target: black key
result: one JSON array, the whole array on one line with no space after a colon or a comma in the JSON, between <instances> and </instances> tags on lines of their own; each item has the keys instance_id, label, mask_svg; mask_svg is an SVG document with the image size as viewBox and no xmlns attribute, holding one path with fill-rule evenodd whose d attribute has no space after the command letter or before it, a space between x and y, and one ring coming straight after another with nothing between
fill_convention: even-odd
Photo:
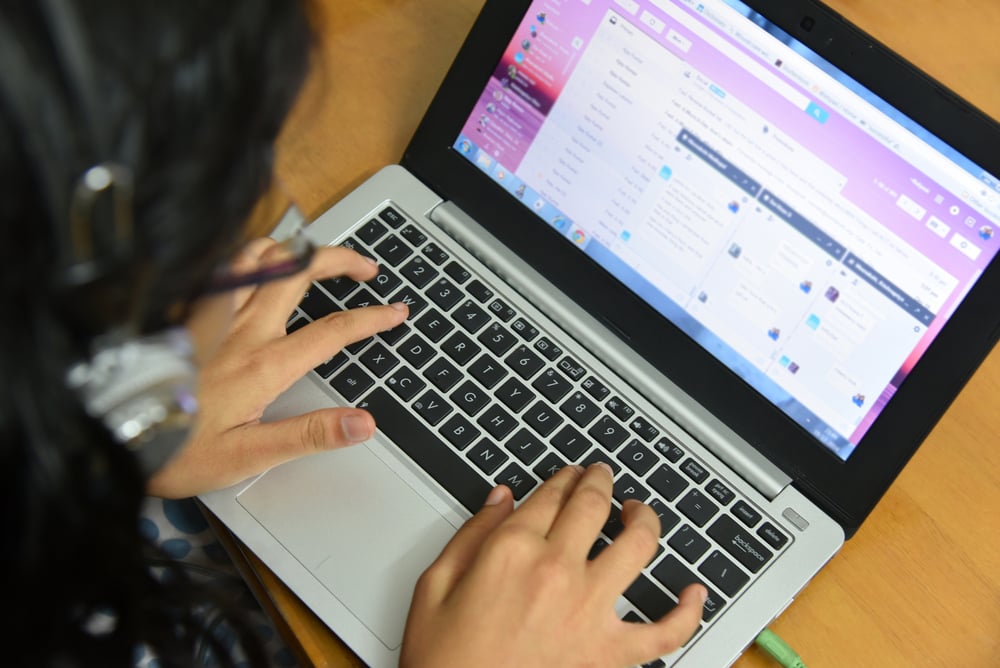
<instances>
[{"instance_id":1,"label":"black key","mask_svg":"<svg viewBox=\"0 0 1000 668\"><path fill-rule=\"evenodd\" d=\"M543 437L547 436L563 422L563 419L549 404L539 401L522 415L521 419Z\"/></svg>"},{"instance_id":2,"label":"black key","mask_svg":"<svg viewBox=\"0 0 1000 668\"><path fill-rule=\"evenodd\" d=\"M652 571L653 576L671 592L678 596L685 587L693 583L706 584L678 560L675 556L668 554ZM718 593L706 586L709 595L704 605L702 619L707 622L722 610L725 604Z\"/></svg>"},{"instance_id":3,"label":"black key","mask_svg":"<svg viewBox=\"0 0 1000 668\"><path fill-rule=\"evenodd\" d=\"M663 437L654 444L654 448L658 451L670 462L675 463L679 461L684 455L684 451L668 437Z\"/></svg>"},{"instance_id":4,"label":"black key","mask_svg":"<svg viewBox=\"0 0 1000 668\"><path fill-rule=\"evenodd\" d=\"M718 506L714 503L704 494L696 488L689 491L677 504L677 508L694 523L700 527L704 526L718 511Z\"/></svg>"},{"instance_id":5,"label":"black key","mask_svg":"<svg viewBox=\"0 0 1000 668\"><path fill-rule=\"evenodd\" d=\"M524 339L529 342L536 338L539 333L537 329L526 320L524 318L520 318L512 324L513 330L519 334Z\"/></svg>"},{"instance_id":6,"label":"black key","mask_svg":"<svg viewBox=\"0 0 1000 668\"><path fill-rule=\"evenodd\" d=\"M708 494L722 505L727 505L735 498L735 494L719 480L714 480L705 487Z\"/></svg>"},{"instance_id":7,"label":"black key","mask_svg":"<svg viewBox=\"0 0 1000 668\"><path fill-rule=\"evenodd\" d=\"M617 417L624 422L631 420L635 412L633 408L627 404L619 397L615 397L607 402L606 407Z\"/></svg>"},{"instance_id":8,"label":"black key","mask_svg":"<svg viewBox=\"0 0 1000 668\"><path fill-rule=\"evenodd\" d=\"M563 351L557 346L547 337L543 337L534 343L534 348L540 352L544 357L550 361L554 361L559 358Z\"/></svg>"},{"instance_id":9,"label":"black key","mask_svg":"<svg viewBox=\"0 0 1000 668\"><path fill-rule=\"evenodd\" d=\"M584 427L600 414L600 408L587 398L583 393L578 391L574 393L560 406L560 410L579 426ZM619 426L619 428L624 435L624 430Z\"/></svg>"},{"instance_id":10,"label":"black key","mask_svg":"<svg viewBox=\"0 0 1000 668\"><path fill-rule=\"evenodd\" d=\"M386 382L389 388L398 396L405 401L409 401L419 393L427 385L408 367L404 366L396 371Z\"/></svg>"},{"instance_id":11,"label":"black key","mask_svg":"<svg viewBox=\"0 0 1000 668\"><path fill-rule=\"evenodd\" d=\"M574 359L566 355L558 364L558 368L570 378L575 381L580 380L587 372L585 368L577 363Z\"/></svg>"},{"instance_id":12,"label":"black key","mask_svg":"<svg viewBox=\"0 0 1000 668\"><path fill-rule=\"evenodd\" d=\"M612 502L608 518L602 528L602 532L612 540L616 539L624 529L624 525L621 514L621 510L617 505Z\"/></svg>"},{"instance_id":13,"label":"black key","mask_svg":"<svg viewBox=\"0 0 1000 668\"><path fill-rule=\"evenodd\" d=\"M382 304L382 301L367 289L362 289L354 293L344 306L348 309L363 308L370 306Z\"/></svg>"},{"instance_id":14,"label":"black key","mask_svg":"<svg viewBox=\"0 0 1000 668\"><path fill-rule=\"evenodd\" d=\"M694 528L689 525L685 524L669 539L668 545L690 563L695 563L707 551L710 546L710 542L697 532Z\"/></svg>"},{"instance_id":15,"label":"black key","mask_svg":"<svg viewBox=\"0 0 1000 668\"><path fill-rule=\"evenodd\" d=\"M621 470L621 466L616 462L611 459L608 455L600 450L595 448L579 464L585 468L586 468L600 461L606 463L612 470L616 477Z\"/></svg>"},{"instance_id":16,"label":"black key","mask_svg":"<svg viewBox=\"0 0 1000 668\"><path fill-rule=\"evenodd\" d=\"M787 543L788 538L769 522L765 522L757 531L757 535L764 539L768 544L776 550L781 549Z\"/></svg>"},{"instance_id":17,"label":"black key","mask_svg":"<svg viewBox=\"0 0 1000 668\"><path fill-rule=\"evenodd\" d=\"M638 578L632 583L624 593L624 597L651 620L656 621L671 611L677 606L677 602L645 575L640 574Z\"/></svg>"},{"instance_id":18,"label":"black key","mask_svg":"<svg viewBox=\"0 0 1000 668\"><path fill-rule=\"evenodd\" d=\"M358 364L351 364L331 381L331 386L335 389L349 402L353 402L359 398L366 390L374 385L374 381Z\"/></svg>"},{"instance_id":19,"label":"black key","mask_svg":"<svg viewBox=\"0 0 1000 668\"><path fill-rule=\"evenodd\" d=\"M362 244L356 240L349 237L343 241L340 245L345 248L352 250L366 257L375 259L374 255Z\"/></svg>"},{"instance_id":20,"label":"black key","mask_svg":"<svg viewBox=\"0 0 1000 668\"><path fill-rule=\"evenodd\" d=\"M465 297L465 294L450 281L445 278L441 278L432 286L426 290L427 297L444 311L449 311L460 301Z\"/></svg>"},{"instance_id":21,"label":"black key","mask_svg":"<svg viewBox=\"0 0 1000 668\"><path fill-rule=\"evenodd\" d=\"M397 276L388 268L384 266L380 266L379 271L375 278L365 283L382 298L388 298L389 294L398 288L402 283L401 279Z\"/></svg>"},{"instance_id":22,"label":"black key","mask_svg":"<svg viewBox=\"0 0 1000 668\"><path fill-rule=\"evenodd\" d=\"M591 548L588 554L588 560L591 561L597 557L602 551L610 545L604 538L598 538ZM636 621L643 622L635 613L629 612L626 616L625 621L633 621L628 619L628 615L634 616Z\"/></svg>"},{"instance_id":23,"label":"black key","mask_svg":"<svg viewBox=\"0 0 1000 668\"><path fill-rule=\"evenodd\" d=\"M463 328L472 335L482 329L490 320L489 315L471 300L465 300L452 314L452 318Z\"/></svg>"},{"instance_id":24,"label":"black key","mask_svg":"<svg viewBox=\"0 0 1000 668\"><path fill-rule=\"evenodd\" d=\"M757 573L772 557L773 553L765 547L744 528L739 525L728 515L721 515L708 530L708 534L732 556L741 564L753 573Z\"/></svg>"},{"instance_id":25,"label":"black key","mask_svg":"<svg viewBox=\"0 0 1000 668\"><path fill-rule=\"evenodd\" d=\"M392 266L397 267L411 255L413 254L413 249L398 237L394 235L391 235L374 247L376 254Z\"/></svg>"},{"instance_id":26,"label":"black key","mask_svg":"<svg viewBox=\"0 0 1000 668\"><path fill-rule=\"evenodd\" d=\"M356 233L358 237L368 245L372 245L389 232L388 228L377 219L371 219L365 225L358 229Z\"/></svg>"},{"instance_id":27,"label":"black key","mask_svg":"<svg viewBox=\"0 0 1000 668\"><path fill-rule=\"evenodd\" d=\"M405 218L397 211L391 207L387 207L378 215L381 219L392 227L397 229L405 223Z\"/></svg>"},{"instance_id":28,"label":"black key","mask_svg":"<svg viewBox=\"0 0 1000 668\"><path fill-rule=\"evenodd\" d=\"M537 436L526 429L522 428L504 444L506 449L509 451L524 464L529 465L539 458L545 450L545 445Z\"/></svg>"},{"instance_id":29,"label":"black key","mask_svg":"<svg viewBox=\"0 0 1000 668\"><path fill-rule=\"evenodd\" d=\"M519 375L523 380L528 380L536 374L544 365L544 361L536 355L526 345L520 345L511 353L505 359L505 363Z\"/></svg>"},{"instance_id":30,"label":"black key","mask_svg":"<svg viewBox=\"0 0 1000 668\"><path fill-rule=\"evenodd\" d=\"M716 550L711 553L697 569L710 581L722 590L727 596L732 597L750 580L749 576L744 573L731 561L723 555L720 551Z\"/></svg>"},{"instance_id":31,"label":"black key","mask_svg":"<svg viewBox=\"0 0 1000 668\"><path fill-rule=\"evenodd\" d=\"M551 440L552 445L556 448L571 461L576 461L581 457L592 447L592 443L570 425L565 425Z\"/></svg>"},{"instance_id":32,"label":"black key","mask_svg":"<svg viewBox=\"0 0 1000 668\"><path fill-rule=\"evenodd\" d=\"M336 299L342 301L348 297L354 290L358 288L359 283L348 277L344 276L334 277L321 280L319 284Z\"/></svg>"},{"instance_id":33,"label":"black key","mask_svg":"<svg viewBox=\"0 0 1000 668\"><path fill-rule=\"evenodd\" d=\"M536 389L551 402L555 402L559 401L568 393L572 390L572 385L552 368L545 370L531 385Z\"/></svg>"},{"instance_id":34,"label":"black key","mask_svg":"<svg viewBox=\"0 0 1000 668\"><path fill-rule=\"evenodd\" d=\"M413 407L416 413L422 417L433 426L438 424L454 410L442 397L432 390L429 390L413 403Z\"/></svg>"},{"instance_id":35,"label":"black key","mask_svg":"<svg viewBox=\"0 0 1000 668\"><path fill-rule=\"evenodd\" d=\"M655 497L647 503L656 512L661 524L661 538L665 536L679 521L679 516L675 513L661 500Z\"/></svg>"},{"instance_id":36,"label":"black key","mask_svg":"<svg viewBox=\"0 0 1000 668\"><path fill-rule=\"evenodd\" d=\"M440 432L457 450L463 450L479 436L481 432L460 414L455 414L440 428Z\"/></svg>"},{"instance_id":37,"label":"black key","mask_svg":"<svg viewBox=\"0 0 1000 668\"><path fill-rule=\"evenodd\" d=\"M438 271L426 260L421 256L415 257L400 269L400 274L418 288L422 289L438 276Z\"/></svg>"},{"instance_id":38,"label":"black key","mask_svg":"<svg viewBox=\"0 0 1000 668\"><path fill-rule=\"evenodd\" d=\"M610 394L610 389L593 376L591 376L582 382L582 386L588 394L600 402L603 402Z\"/></svg>"},{"instance_id":39,"label":"black key","mask_svg":"<svg viewBox=\"0 0 1000 668\"><path fill-rule=\"evenodd\" d=\"M667 501L672 501L689 486L689 483L673 469L665 465L661 465L649 478L648 481L656 491L662 495Z\"/></svg>"},{"instance_id":40,"label":"black key","mask_svg":"<svg viewBox=\"0 0 1000 668\"><path fill-rule=\"evenodd\" d=\"M413 225L408 225L400 231L400 235L414 246L418 247L422 245L427 241L427 237Z\"/></svg>"},{"instance_id":41,"label":"black key","mask_svg":"<svg viewBox=\"0 0 1000 668\"><path fill-rule=\"evenodd\" d=\"M745 502L741 500L736 503L731 510L734 516L749 527L754 527L761 519L761 515Z\"/></svg>"},{"instance_id":42,"label":"black key","mask_svg":"<svg viewBox=\"0 0 1000 668\"><path fill-rule=\"evenodd\" d=\"M657 458L652 451L642 445L637 439L633 439L618 453L617 458L625 464L628 468L641 477L645 475L653 466L657 462Z\"/></svg>"},{"instance_id":43,"label":"black key","mask_svg":"<svg viewBox=\"0 0 1000 668\"><path fill-rule=\"evenodd\" d=\"M479 425L485 429L492 437L498 441L503 440L517 425L517 420L498 405L491 405L480 417L477 421Z\"/></svg>"},{"instance_id":44,"label":"black key","mask_svg":"<svg viewBox=\"0 0 1000 668\"><path fill-rule=\"evenodd\" d=\"M428 302L414 289L408 286L404 286L404 288L398 292L389 299L389 303L404 302L409 308L409 319L415 318L422 310L428 306Z\"/></svg>"},{"instance_id":45,"label":"black key","mask_svg":"<svg viewBox=\"0 0 1000 668\"><path fill-rule=\"evenodd\" d=\"M349 352L356 355L360 354L363 350L375 340L374 337L369 337L348 345L345 349Z\"/></svg>"},{"instance_id":46,"label":"black key","mask_svg":"<svg viewBox=\"0 0 1000 668\"><path fill-rule=\"evenodd\" d=\"M516 316L516 312L508 305L500 299L495 299L488 305L488 310L501 320L504 322L508 322Z\"/></svg>"},{"instance_id":47,"label":"black key","mask_svg":"<svg viewBox=\"0 0 1000 668\"><path fill-rule=\"evenodd\" d=\"M480 302L484 303L491 299L494 295L494 292L478 280L476 280L466 286L466 288L471 295Z\"/></svg>"},{"instance_id":48,"label":"black key","mask_svg":"<svg viewBox=\"0 0 1000 668\"><path fill-rule=\"evenodd\" d=\"M339 352L327 361L317 366L314 370L319 376L325 380L329 378L333 373L348 361L347 355L343 352Z\"/></svg>"},{"instance_id":49,"label":"black key","mask_svg":"<svg viewBox=\"0 0 1000 668\"><path fill-rule=\"evenodd\" d=\"M478 340L496 355L500 356L506 353L518 340L512 333L501 324L494 322L482 332L478 335Z\"/></svg>"},{"instance_id":50,"label":"black key","mask_svg":"<svg viewBox=\"0 0 1000 668\"><path fill-rule=\"evenodd\" d=\"M559 456L553 453L549 453L534 467L533 471L538 477L544 481L552 477L559 470L567 465Z\"/></svg>"},{"instance_id":51,"label":"black key","mask_svg":"<svg viewBox=\"0 0 1000 668\"><path fill-rule=\"evenodd\" d=\"M435 264L439 266L449 259L449 254L432 242L421 249L421 253L424 255Z\"/></svg>"},{"instance_id":52,"label":"black key","mask_svg":"<svg viewBox=\"0 0 1000 668\"><path fill-rule=\"evenodd\" d=\"M438 358L425 370L423 375L442 392L450 390L463 376L461 372L445 358Z\"/></svg>"},{"instance_id":53,"label":"black key","mask_svg":"<svg viewBox=\"0 0 1000 668\"><path fill-rule=\"evenodd\" d=\"M495 392L496 397L506 406L515 413L519 412L535 398L535 394L531 391L515 378L509 378Z\"/></svg>"},{"instance_id":54,"label":"black key","mask_svg":"<svg viewBox=\"0 0 1000 668\"><path fill-rule=\"evenodd\" d=\"M613 493L615 499L622 503L628 499L634 499L643 502L650 496L650 492L634 478L628 474L624 474L615 479Z\"/></svg>"},{"instance_id":55,"label":"black key","mask_svg":"<svg viewBox=\"0 0 1000 668\"><path fill-rule=\"evenodd\" d=\"M508 373L501 363L491 356L484 354L473 363L468 369L469 373L487 389L491 389L506 377Z\"/></svg>"},{"instance_id":56,"label":"black key","mask_svg":"<svg viewBox=\"0 0 1000 668\"><path fill-rule=\"evenodd\" d=\"M502 451L498 445L489 439L482 439L479 443L470 450L467 456L475 465L487 475L491 475L497 471L510 457Z\"/></svg>"},{"instance_id":57,"label":"black key","mask_svg":"<svg viewBox=\"0 0 1000 668\"><path fill-rule=\"evenodd\" d=\"M381 343L375 343L362 354L359 358L362 364L378 378L382 378L399 364L399 359L385 348Z\"/></svg>"},{"instance_id":58,"label":"black key","mask_svg":"<svg viewBox=\"0 0 1000 668\"><path fill-rule=\"evenodd\" d=\"M708 478L709 473L704 467L694 460L689 458L680 465L681 471L695 482L701 484Z\"/></svg>"},{"instance_id":59,"label":"black key","mask_svg":"<svg viewBox=\"0 0 1000 668\"><path fill-rule=\"evenodd\" d=\"M537 485L537 482L522 468L517 464L512 462L493 480L498 484L503 484L510 488L513 494L514 500L520 500Z\"/></svg>"},{"instance_id":60,"label":"black key","mask_svg":"<svg viewBox=\"0 0 1000 668\"><path fill-rule=\"evenodd\" d=\"M410 331L410 327L406 323L402 323L387 331L379 333L377 336L389 345L394 345L404 338Z\"/></svg>"},{"instance_id":61,"label":"black key","mask_svg":"<svg viewBox=\"0 0 1000 668\"><path fill-rule=\"evenodd\" d=\"M588 434L595 439L610 452L614 452L625 441L628 436L627 430L613 418L606 415L601 418L588 430Z\"/></svg>"},{"instance_id":62,"label":"black key","mask_svg":"<svg viewBox=\"0 0 1000 668\"><path fill-rule=\"evenodd\" d=\"M450 395L450 399L469 416L473 416L480 412L489 402L490 398L486 392L470 381L465 381Z\"/></svg>"},{"instance_id":63,"label":"black key","mask_svg":"<svg viewBox=\"0 0 1000 668\"><path fill-rule=\"evenodd\" d=\"M323 291L318 289L313 285L304 294L303 298L299 304L299 308L309 316L312 320L318 320L331 313L340 310L333 302Z\"/></svg>"},{"instance_id":64,"label":"black key","mask_svg":"<svg viewBox=\"0 0 1000 668\"><path fill-rule=\"evenodd\" d=\"M640 416L636 416L629 424L630 429L644 441L650 443L656 439L659 435L659 430L647 420Z\"/></svg>"},{"instance_id":65,"label":"black key","mask_svg":"<svg viewBox=\"0 0 1000 668\"><path fill-rule=\"evenodd\" d=\"M435 309L431 309L418 319L416 323L416 328L428 338L432 342L438 342L453 330L455 326L452 322Z\"/></svg>"},{"instance_id":66,"label":"black key","mask_svg":"<svg viewBox=\"0 0 1000 668\"><path fill-rule=\"evenodd\" d=\"M441 347L447 355L459 365L463 366L480 353L481 348L473 342L470 338L460 331L456 331Z\"/></svg>"},{"instance_id":67,"label":"black key","mask_svg":"<svg viewBox=\"0 0 1000 668\"><path fill-rule=\"evenodd\" d=\"M445 273L461 285L471 278L471 274L466 269L456 262L452 261L444 269Z\"/></svg>"},{"instance_id":68,"label":"black key","mask_svg":"<svg viewBox=\"0 0 1000 668\"><path fill-rule=\"evenodd\" d=\"M435 356L435 352L429 343L420 336L415 333L399 346L397 350L412 366L418 369L422 367L431 359Z\"/></svg>"}]
</instances>

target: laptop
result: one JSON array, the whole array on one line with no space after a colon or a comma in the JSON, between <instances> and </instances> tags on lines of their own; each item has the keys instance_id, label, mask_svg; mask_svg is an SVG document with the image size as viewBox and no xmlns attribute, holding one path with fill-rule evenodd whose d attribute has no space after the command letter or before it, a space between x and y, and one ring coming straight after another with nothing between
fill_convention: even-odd
<instances>
[{"instance_id":1,"label":"laptop","mask_svg":"<svg viewBox=\"0 0 1000 668\"><path fill-rule=\"evenodd\" d=\"M604 548L621 529L620 506L629 497L649 502L661 519L661 549L616 604L620 617L641 623L669 611L683 586L697 580L710 589L699 631L683 648L649 665L728 666L853 535L997 339L1000 225L1000 126L813 0L488 0L400 163L383 169L312 223L307 230L318 243L347 245L380 260L380 276L364 285L337 278L312 285L287 327L292 331L339 309L405 299L412 308L407 324L346 348L283 394L267 413L270 420L333 404L366 406L376 418L380 433L368 443L291 462L228 489L203 496L202 501L367 663L396 666L413 583L495 484L507 484L520 502L561 466L604 460L617 470L613 510L593 549Z\"/></svg>"}]
</instances>

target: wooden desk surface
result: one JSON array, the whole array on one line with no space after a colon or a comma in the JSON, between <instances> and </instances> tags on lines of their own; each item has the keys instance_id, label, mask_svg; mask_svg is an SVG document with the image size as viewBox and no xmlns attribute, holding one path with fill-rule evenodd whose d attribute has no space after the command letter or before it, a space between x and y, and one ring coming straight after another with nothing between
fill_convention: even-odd
<instances>
[{"instance_id":1,"label":"wooden desk surface","mask_svg":"<svg viewBox=\"0 0 1000 668\"><path fill-rule=\"evenodd\" d=\"M975 376L861 530L772 627L794 645L811 668L835 666L998 666L1000 651L1000 415L993 403L1000 395L1000 354L997 350ZM313 78L280 143L278 171L291 194L305 210L317 212L346 193L384 164L397 161L480 7L483 0L367 0L363 2L320 0L317 13L323 40ZM996 29L1000 27L1000 4L993 0L829 0L830 5L996 118L1000 118L1000 48L996 47ZM361 666L250 554L256 575L315 665ZM740 668L775 666L768 658L752 649L735 664Z\"/></svg>"}]
</instances>

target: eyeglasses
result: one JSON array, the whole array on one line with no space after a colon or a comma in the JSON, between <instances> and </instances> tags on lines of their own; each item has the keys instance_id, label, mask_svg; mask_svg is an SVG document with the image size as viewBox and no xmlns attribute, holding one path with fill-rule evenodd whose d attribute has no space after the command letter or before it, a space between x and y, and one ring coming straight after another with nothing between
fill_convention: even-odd
<instances>
[{"instance_id":1,"label":"eyeglasses","mask_svg":"<svg viewBox=\"0 0 1000 668\"><path fill-rule=\"evenodd\" d=\"M228 291L243 287L261 284L293 275L305 269L310 263L316 251L316 246L305 234L303 225L299 225L284 241L280 242L277 248L268 251L268 256L264 265L257 267L250 271L241 272L228 265L217 272L210 280L206 292L215 293Z\"/></svg>"}]
</instances>

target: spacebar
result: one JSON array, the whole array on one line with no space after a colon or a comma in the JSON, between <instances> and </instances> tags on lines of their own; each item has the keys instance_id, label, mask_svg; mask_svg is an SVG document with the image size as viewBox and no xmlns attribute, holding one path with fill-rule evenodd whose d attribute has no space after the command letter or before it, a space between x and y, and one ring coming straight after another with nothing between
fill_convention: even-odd
<instances>
[{"instance_id":1,"label":"spacebar","mask_svg":"<svg viewBox=\"0 0 1000 668\"><path fill-rule=\"evenodd\" d=\"M473 514L479 510L492 488L471 466L466 463L439 437L419 421L385 389L377 388L357 405L370 411L374 417L378 428L387 436L421 468L450 493Z\"/></svg>"}]
</instances>

